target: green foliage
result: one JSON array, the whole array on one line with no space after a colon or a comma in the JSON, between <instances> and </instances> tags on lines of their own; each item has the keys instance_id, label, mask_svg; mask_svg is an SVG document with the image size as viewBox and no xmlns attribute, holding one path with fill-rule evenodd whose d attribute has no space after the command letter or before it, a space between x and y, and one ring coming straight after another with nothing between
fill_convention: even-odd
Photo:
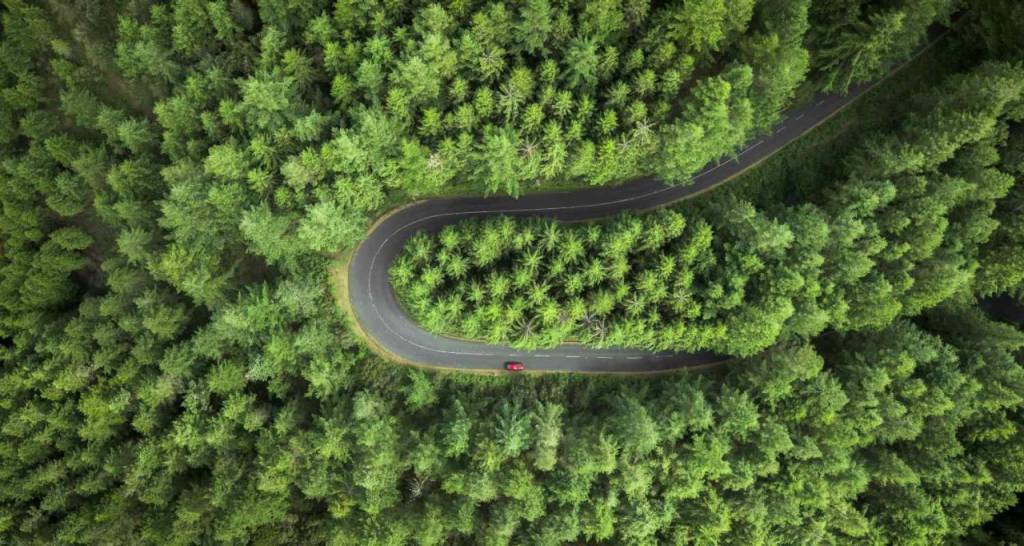
<instances>
[{"instance_id":1,"label":"green foliage","mask_svg":"<svg viewBox=\"0 0 1024 546\"><path fill-rule=\"evenodd\" d=\"M1011 131L1009 140L1002 154L1000 168L1016 178L1016 182L1005 197L997 203L993 216L998 225L981 251L979 268L975 283L975 289L979 294L986 296L1009 293L1020 299L1024 299L1024 217L1020 213L1024 208L1024 186L1021 182L1024 177L1024 130L1018 125Z\"/></svg>"},{"instance_id":2,"label":"green foliage","mask_svg":"<svg viewBox=\"0 0 1024 546\"><path fill-rule=\"evenodd\" d=\"M610 339L751 353L787 335L812 337L829 326L858 331L793 342L708 376L677 375L648 380L565 377L470 378L401 368L376 358L343 322L325 285L330 254L355 244L373 215L398 202L459 187L513 194L557 182L599 184L655 169L683 182L698 165L770 125L808 75L843 81L875 70L821 40L822 22L842 19L859 2L743 1L454 2L450 3L203 0L6 2L0 12L0 538L3 544L387 544L936 543L954 539L1011 504L1023 486L1021 333L949 302L972 288L982 294L1012 288L1020 166L1018 79L1007 64L991 64L925 97L900 133L850 159L849 173L820 204L765 211L737 199L705 217L668 211L588 227L498 220L421 239L423 255L410 254L406 283L466 284L467 295L518 307L537 345L576 335L568 326L588 319ZM944 3L903 2L905 38L875 40L866 59L884 63L903 56ZM971 27L998 50L1014 36L990 17ZM840 21L841 37L863 26ZM913 322L891 318L929 310ZM461 302L445 300L437 308L447 313ZM485 335L505 335L489 322Z\"/></svg>"},{"instance_id":3,"label":"green foliage","mask_svg":"<svg viewBox=\"0 0 1024 546\"><path fill-rule=\"evenodd\" d=\"M845 0L836 3L812 2L811 17L813 22L809 35L809 49L812 54L812 63L821 80L821 87L827 91L845 91L853 84L873 79L884 74L888 64L906 57L925 37L929 25L937 20L945 22L961 3L957 0L903 0L881 4L865 0Z\"/></svg>"}]
</instances>

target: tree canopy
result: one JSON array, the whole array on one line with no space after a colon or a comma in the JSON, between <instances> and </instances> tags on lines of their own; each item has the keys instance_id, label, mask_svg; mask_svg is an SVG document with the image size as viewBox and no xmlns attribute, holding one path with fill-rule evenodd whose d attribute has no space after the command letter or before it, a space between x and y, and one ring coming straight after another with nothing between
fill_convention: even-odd
<instances>
[{"instance_id":1,"label":"tree canopy","mask_svg":"<svg viewBox=\"0 0 1024 546\"><path fill-rule=\"evenodd\" d=\"M420 290L444 303L463 293L523 308L522 323L483 322L485 336L533 331L538 343L583 334L571 313L604 310L605 335L676 347L683 342L749 356L709 372L647 378L463 376L400 367L377 356L340 311L328 284L337 253L359 241L373 217L410 199L456 191L508 193L613 182L654 171L683 184L693 169L768 126L792 101L879 74L919 45L932 21L943 22L961 1L779 0L654 2L639 0L477 2L234 0L3 1L0 8L0 542L7 544L330 544L334 545L776 543L925 544L1013 535L1011 526L981 527L1023 490L1021 331L978 312L974 296L1020 292L1018 211L1021 165L1019 22L1007 0L973 0L963 23L962 55L974 68L907 104L898 127L833 160L845 170L800 206L774 207L737 198L706 215L670 210L579 227L498 219L421 237L424 255L410 254L410 294L425 276L438 283ZM463 328L477 310L469 298L450 327Z\"/></svg>"}]
</instances>

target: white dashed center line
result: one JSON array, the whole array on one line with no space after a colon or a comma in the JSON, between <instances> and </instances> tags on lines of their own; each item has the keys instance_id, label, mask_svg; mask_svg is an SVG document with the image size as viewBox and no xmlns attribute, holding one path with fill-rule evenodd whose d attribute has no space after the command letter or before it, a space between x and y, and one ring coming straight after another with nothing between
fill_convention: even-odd
<instances>
[{"instance_id":1,"label":"white dashed center line","mask_svg":"<svg viewBox=\"0 0 1024 546\"><path fill-rule=\"evenodd\" d=\"M738 154L740 156L746 153L763 143L763 141L758 141L747 148Z\"/></svg>"}]
</instances>

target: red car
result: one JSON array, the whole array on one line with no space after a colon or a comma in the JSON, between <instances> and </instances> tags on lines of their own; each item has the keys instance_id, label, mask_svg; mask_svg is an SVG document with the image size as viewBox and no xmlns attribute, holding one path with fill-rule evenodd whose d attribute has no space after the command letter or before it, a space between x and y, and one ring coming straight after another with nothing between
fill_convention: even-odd
<instances>
[{"instance_id":1,"label":"red car","mask_svg":"<svg viewBox=\"0 0 1024 546\"><path fill-rule=\"evenodd\" d=\"M509 362L505 362L504 367L507 371L521 371L525 369L525 365L521 362L511 361L507 361Z\"/></svg>"}]
</instances>

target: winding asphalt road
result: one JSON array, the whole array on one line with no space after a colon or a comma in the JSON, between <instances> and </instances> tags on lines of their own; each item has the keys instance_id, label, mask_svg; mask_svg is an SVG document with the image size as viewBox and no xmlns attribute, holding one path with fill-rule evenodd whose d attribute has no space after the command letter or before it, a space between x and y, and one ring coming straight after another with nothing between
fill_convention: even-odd
<instances>
[{"instance_id":1,"label":"winding asphalt road","mask_svg":"<svg viewBox=\"0 0 1024 546\"><path fill-rule=\"evenodd\" d=\"M605 218L626 210L645 210L663 206L701 193L727 181L776 152L855 100L879 82L873 82L852 87L845 96L830 94L819 95L808 105L785 112L784 117L770 132L749 142L733 157L708 165L691 179L690 184L669 186L652 177L641 178L621 185L558 193L531 194L517 199L506 197L432 199L395 210L375 225L353 254L349 264L348 289L351 308L362 331L393 359L438 368L473 370L499 370L507 360L523 361L529 370L613 373L657 372L724 362L730 358L708 352L686 353L656 352L628 349L594 349L575 344L566 344L547 350L524 351L503 345L494 345L439 336L426 331L405 314L390 284L388 270L408 239L418 231L436 232L446 225L468 218L499 215L549 217L564 221L581 221ZM945 34L941 28L915 56L921 53ZM891 70L890 74L908 64L904 63Z\"/></svg>"}]
</instances>

